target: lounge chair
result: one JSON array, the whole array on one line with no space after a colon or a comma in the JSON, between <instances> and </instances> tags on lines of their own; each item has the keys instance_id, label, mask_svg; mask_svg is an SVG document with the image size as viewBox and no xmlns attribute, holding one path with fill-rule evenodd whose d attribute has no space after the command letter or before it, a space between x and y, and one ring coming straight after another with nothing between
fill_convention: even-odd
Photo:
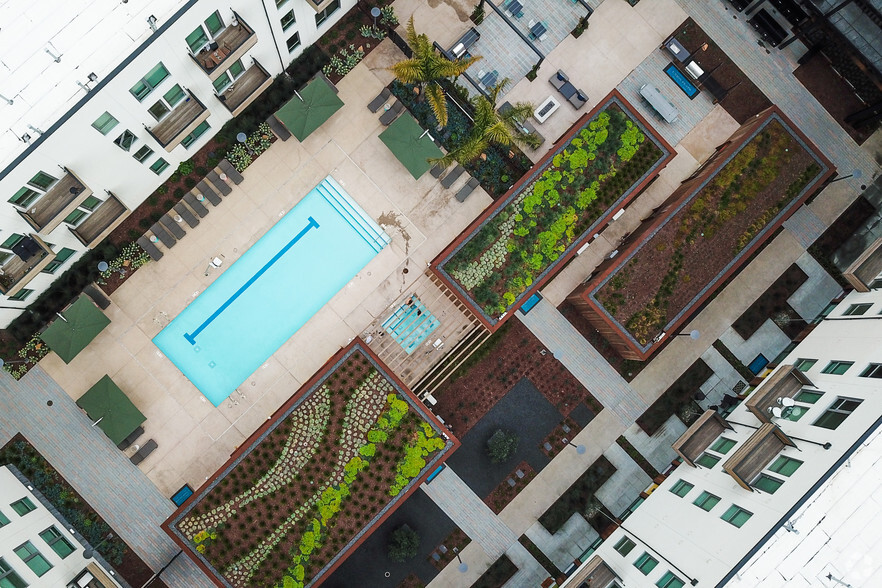
<instances>
[{"instance_id":1,"label":"lounge chair","mask_svg":"<svg viewBox=\"0 0 882 588\"><path fill-rule=\"evenodd\" d=\"M110 305L110 301L100 289L95 284L90 284L84 287L84 292L97 306L103 310L106 310Z\"/></svg>"},{"instance_id":2,"label":"lounge chair","mask_svg":"<svg viewBox=\"0 0 882 588\"><path fill-rule=\"evenodd\" d=\"M465 170L461 165L457 164L455 168L450 172L442 179L441 184L444 188L450 188L455 182L462 174Z\"/></svg>"},{"instance_id":3,"label":"lounge chair","mask_svg":"<svg viewBox=\"0 0 882 588\"><path fill-rule=\"evenodd\" d=\"M568 76L558 69L557 73L550 78L549 81L556 90L560 90L565 83L569 81Z\"/></svg>"},{"instance_id":4,"label":"lounge chair","mask_svg":"<svg viewBox=\"0 0 882 588\"><path fill-rule=\"evenodd\" d=\"M164 254L145 236L140 236L137 240L138 245L155 261L157 261L162 258Z\"/></svg>"},{"instance_id":5,"label":"lounge chair","mask_svg":"<svg viewBox=\"0 0 882 588\"><path fill-rule=\"evenodd\" d=\"M244 181L244 177L242 175L227 159L224 159L219 162L218 166L223 174L224 174L232 181L237 185L242 183Z\"/></svg>"},{"instance_id":6,"label":"lounge chair","mask_svg":"<svg viewBox=\"0 0 882 588\"><path fill-rule=\"evenodd\" d=\"M444 171L444 168L439 165L441 164L436 164L435 166L431 168L430 173L435 179L440 178Z\"/></svg>"},{"instance_id":7,"label":"lounge chair","mask_svg":"<svg viewBox=\"0 0 882 588\"><path fill-rule=\"evenodd\" d=\"M579 90L569 97L568 100L576 109L580 109L587 103L588 99L586 94L580 90Z\"/></svg>"},{"instance_id":8,"label":"lounge chair","mask_svg":"<svg viewBox=\"0 0 882 588\"><path fill-rule=\"evenodd\" d=\"M208 213L208 209L197 198L192 192L189 192L184 195L183 200L199 217L204 218Z\"/></svg>"},{"instance_id":9,"label":"lounge chair","mask_svg":"<svg viewBox=\"0 0 882 588\"><path fill-rule=\"evenodd\" d=\"M131 446L132 443L144 433L144 427L138 426L134 431L117 445L119 450L124 450Z\"/></svg>"},{"instance_id":10,"label":"lounge chair","mask_svg":"<svg viewBox=\"0 0 882 588\"><path fill-rule=\"evenodd\" d=\"M181 239L187 234L183 229L178 222L177 222L171 217L167 215L163 215L160 219L160 221L167 230L177 239Z\"/></svg>"},{"instance_id":11,"label":"lounge chair","mask_svg":"<svg viewBox=\"0 0 882 588\"><path fill-rule=\"evenodd\" d=\"M158 447L157 443L153 439L149 439L135 454L133 454L130 460L134 465L138 465Z\"/></svg>"},{"instance_id":12,"label":"lounge chair","mask_svg":"<svg viewBox=\"0 0 882 588\"><path fill-rule=\"evenodd\" d=\"M159 221L150 228L150 230L165 247L170 248L176 244L177 240L167 231L165 229Z\"/></svg>"},{"instance_id":13,"label":"lounge chair","mask_svg":"<svg viewBox=\"0 0 882 588\"><path fill-rule=\"evenodd\" d=\"M292 135L288 130L275 116L276 115L271 115L266 121L270 128L273 132L280 140L285 141L289 139Z\"/></svg>"},{"instance_id":14,"label":"lounge chair","mask_svg":"<svg viewBox=\"0 0 882 588\"><path fill-rule=\"evenodd\" d=\"M380 122L385 126L390 125L404 109L403 103L397 100L380 118Z\"/></svg>"},{"instance_id":15,"label":"lounge chair","mask_svg":"<svg viewBox=\"0 0 882 588\"><path fill-rule=\"evenodd\" d=\"M367 107L372 113L376 113L386 102L392 95L391 91L387 88L383 88L382 92L369 103Z\"/></svg>"},{"instance_id":16,"label":"lounge chair","mask_svg":"<svg viewBox=\"0 0 882 588\"><path fill-rule=\"evenodd\" d=\"M468 182L459 190L455 196L456 200L460 202L464 202L473 191L475 188L479 186L479 181L474 178L470 178Z\"/></svg>"},{"instance_id":17,"label":"lounge chair","mask_svg":"<svg viewBox=\"0 0 882 588\"><path fill-rule=\"evenodd\" d=\"M215 170L210 170L206 176L207 181L208 180L225 196L229 195L233 191L230 187L219 175Z\"/></svg>"},{"instance_id":18,"label":"lounge chair","mask_svg":"<svg viewBox=\"0 0 882 588\"><path fill-rule=\"evenodd\" d=\"M204 179L197 184L196 188L213 206L217 206L221 204L221 199L219 195L209 185L207 181Z\"/></svg>"},{"instance_id":19,"label":"lounge chair","mask_svg":"<svg viewBox=\"0 0 882 588\"><path fill-rule=\"evenodd\" d=\"M174 211L192 228L196 227L199 223L199 221L196 217L190 210L182 201L174 205Z\"/></svg>"}]
</instances>

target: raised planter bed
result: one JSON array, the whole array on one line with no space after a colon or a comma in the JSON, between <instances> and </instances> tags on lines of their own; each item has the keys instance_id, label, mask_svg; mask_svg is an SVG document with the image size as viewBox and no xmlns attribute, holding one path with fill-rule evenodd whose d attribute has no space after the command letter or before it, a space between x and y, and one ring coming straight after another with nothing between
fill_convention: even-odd
<instances>
[{"instance_id":1,"label":"raised planter bed","mask_svg":"<svg viewBox=\"0 0 882 588\"><path fill-rule=\"evenodd\" d=\"M645 187L673 157L674 151L634 110L618 92L614 92L576 123L547 155L500 200L483 214L434 260L432 267L441 279L457 292L489 328L495 328L573 256L579 248Z\"/></svg>"},{"instance_id":2,"label":"raised planter bed","mask_svg":"<svg viewBox=\"0 0 882 588\"><path fill-rule=\"evenodd\" d=\"M320 584L373 529L446 458L458 443L408 390L365 348L356 342L339 353L238 450L226 465L162 525L172 537L219 586L312 586Z\"/></svg>"},{"instance_id":3,"label":"raised planter bed","mask_svg":"<svg viewBox=\"0 0 882 588\"><path fill-rule=\"evenodd\" d=\"M538 522L551 534L557 533L575 512L585 515L585 509L589 504L597 490L615 473L616 469L608 459L602 455L539 517Z\"/></svg>"},{"instance_id":4,"label":"raised planter bed","mask_svg":"<svg viewBox=\"0 0 882 588\"><path fill-rule=\"evenodd\" d=\"M714 292L718 286L733 275L770 237L781 224L834 173L833 166L777 108L773 107L742 127L694 174L683 183L659 209L636 230L622 248L623 254L603 263L588 282L576 289L569 299L625 358L643 360L655 352L671 333L675 333Z\"/></svg>"}]
</instances>

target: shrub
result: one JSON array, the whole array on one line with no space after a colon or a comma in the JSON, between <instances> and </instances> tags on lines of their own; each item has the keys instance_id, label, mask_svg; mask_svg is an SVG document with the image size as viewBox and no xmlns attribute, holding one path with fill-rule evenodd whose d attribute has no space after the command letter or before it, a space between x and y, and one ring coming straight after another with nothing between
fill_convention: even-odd
<instances>
[{"instance_id":1,"label":"shrub","mask_svg":"<svg viewBox=\"0 0 882 588\"><path fill-rule=\"evenodd\" d=\"M172 209L175 203L176 202L172 199L167 199L163 201L162 206L163 210L168 211Z\"/></svg>"},{"instance_id":2,"label":"shrub","mask_svg":"<svg viewBox=\"0 0 882 588\"><path fill-rule=\"evenodd\" d=\"M174 190L173 194L175 199L181 199L185 193L183 189L179 187Z\"/></svg>"},{"instance_id":3,"label":"shrub","mask_svg":"<svg viewBox=\"0 0 882 588\"><path fill-rule=\"evenodd\" d=\"M188 176L184 179L184 183L187 188L191 189L195 187L197 183L196 179Z\"/></svg>"},{"instance_id":4,"label":"shrub","mask_svg":"<svg viewBox=\"0 0 882 588\"><path fill-rule=\"evenodd\" d=\"M490 459L494 463L501 463L510 459L517 449L519 441L518 435L504 429L497 429L490 438L487 443L487 448Z\"/></svg>"},{"instance_id":5,"label":"shrub","mask_svg":"<svg viewBox=\"0 0 882 588\"><path fill-rule=\"evenodd\" d=\"M177 169L178 173L183 176L186 176L193 172L194 168L194 164L192 160L187 160L180 163Z\"/></svg>"},{"instance_id":6,"label":"shrub","mask_svg":"<svg viewBox=\"0 0 882 588\"><path fill-rule=\"evenodd\" d=\"M147 201L150 206L155 206L158 204L159 198L158 200L158 195L154 194L149 196Z\"/></svg>"},{"instance_id":7,"label":"shrub","mask_svg":"<svg viewBox=\"0 0 882 588\"><path fill-rule=\"evenodd\" d=\"M138 225L143 229L149 229L152 224L153 220L152 222L150 218L145 217L145 218L140 219Z\"/></svg>"},{"instance_id":8,"label":"shrub","mask_svg":"<svg viewBox=\"0 0 882 588\"><path fill-rule=\"evenodd\" d=\"M169 189L168 185L164 184L162 185L161 185L157 188L156 193L159 195L163 195L167 193Z\"/></svg>"},{"instance_id":9,"label":"shrub","mask_svg":"<svg viewBox=\"0 0 882 588\"><path fill-rule=\"evenodd\" d=\"M207 167L201 166L196 166L195 171L196 175L200 177L204 177L208 174L209 170Z\"/></svg>"},{"instance_id":10,"label":"shrub","mask_svg":"<svg viewBox=\"0 0 882 588\"><path fill-rule=\"evenodd\" d=\"M387 546L387 554L390 560L400 563L412 558L417 555L420 539L419 535L406 524L393 531L391 535L390 540Z\"/></svg>"},{"instance_id":11,"label":"shrub","mask_svg":"<svg viewBox=\"0 0 882 588\"><path fill-rule=\"evenodd\" d=\"M156 211L152 211L149 216L150 220L154 223L159 221L162 216L161 212Z\"/></svg>"}]
</instances>

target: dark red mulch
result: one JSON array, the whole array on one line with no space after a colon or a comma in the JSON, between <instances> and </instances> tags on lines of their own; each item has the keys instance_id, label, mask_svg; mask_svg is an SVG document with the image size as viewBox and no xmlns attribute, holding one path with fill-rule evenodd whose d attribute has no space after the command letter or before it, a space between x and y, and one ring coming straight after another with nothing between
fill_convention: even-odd
<instances>
[{"instance_id":1,"label":"dark red mulch","mask_svg":"<svg viewBox=\"0 0 882 588\"><path fill-rule=\"evenodd\" d=\"M528 484L536 476L536 472L527 461L521 461L511 472L488 496L484 498L484 502L495 514L499 514ZM523 478L519 478L516 473L520 469L524 474ZM514 479L515 485L511 486L508 482L507 479Z\"/></svg>"},{"instance_id":2,"label":"dark red mulch","mask_svg":"<svg viewBox=\"0 0 882 588\"><path fill-rule=\"evenodd\" d=\"M460 553L472 540L462 529L456 528L440 543L438 547L442 545L448 550L443 553L437 548L432 553L438 553L440 559L437 562L430 554L428 561L439 571L443 570L448 564L457 557L453 550L455 547Z\"/></svg>"},{"instance_id":3,"label":"dark red mulch","mask_svg":"<svg viewBox=\"0 0 882 588\"><path fill-rule=\"evenodd\" d=\"M417 575L412 573L402 580L399 584L397 588L424 588L425 585L420 579Z\"/></svg>"},{"instance_id":4,"label":"dark red mulch","mask_svg":"<svg viewBox=\"0 0 882 588\"><path fill-rule=\"evenodd\" d=\"M508 329L497 341L494 348L465 374L455 380L446 382L434 395L439 399L434 408L460 438L476 423L522 378L527 377L545 397L566 417L582 400L596 415L603 407L578 380L569 373L566 369L520 321L513 320L508 323Z\"/></svg>"},{"instance_id":5,"label":"dark red mulch","mask_svg":"<svg viewBox=\"0 0 882 588\"><path fill-rule=\"evenodd\" d=\"M551 459L563 451L568 445L561 440L566 439L570 442L583 428L580 424L573 419L568 417L551 432L540 444L541 451ZM551 444L551 450L546 450L545 443ZM565 430L564 426L569 427L569 431Z\"/></svg>"}]
</instances>

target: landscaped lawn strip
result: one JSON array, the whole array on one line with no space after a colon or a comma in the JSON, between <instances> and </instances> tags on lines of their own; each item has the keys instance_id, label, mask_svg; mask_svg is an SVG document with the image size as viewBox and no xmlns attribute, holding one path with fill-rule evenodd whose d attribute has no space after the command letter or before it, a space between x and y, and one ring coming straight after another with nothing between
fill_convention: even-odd
<instances>
[{"instance_id":1,"label":"landscaped lawn strip","mask_svg":"<svg viewBox=\"0 0 882 588\"><path fill-rule=\"evenodd\" d=\"M465 291L488 316L497 317L508 310L524 292L578 240L582 237L603 214L642 178L665 154L614 101L584 125L563 150L555 155L535 178L510 197L481 227L473 231L455 254L438 266Z\"/></svg>"},{"instance_id":2,"label":"landscaped lawn strip","mask_svg":"<svg viewBox=\"0 0 882 588\"><path fill-rule=\"evenodd\" d=\"M354 353L332 372L275 428L237 463L176 525L215 570L234 586L270 586L289 576L286 586L301 586L312 581L411 479L421 474L427 463L445 444L396 392L392 385L359 353Z\"/></svg>"},{"instance_id":3,"label":"landscaped lawn strip","mask_svg":"<svg viewBox=\"0 0 882 588\"><path fill-rule=\"evenodd\" d=\"M619 266L593 294L619 324L623 325L640 345L646 345L705 289L754 239L821 171L815 159L777 119L771 119L717 174L636 251L627 262Z\"/></svg>"},{"instance_id":4,"label":"landscaped lawn strip","mask_svg":"<svg viewBox=\"0 0 882 588\"><path fill-rule=\"evenodd\" d=\"M502 555L499 559L494 562L479 578L470 588L500 588L517 573L518 568L506 555Z\"/></svg>"},{"instance_id":5,"label":"landscaped lawn strip","mask_svg":"<svg viewBox=\"0 0 882 588\"><path fill-rule=\"evenodd\" d=\"M602 455L539 517L538 521L549 533L553 534L560 530L574 513L584 514L585 508L590 502L597 490L615 473L616 469L608 459Z\"/></svg>"},{"instance_id":6,"label":"landscaped lawn strip","mask_svg":"<svg viewBox=\"0 0 882 588\"><path fill-rule=\"evenodd\" d=\"M511 471L510 475L497 486L483 501L495 514L499 514L529 483L536 475L536 473L527 461L522 461L518 466ZM523 478L519 478L517 474L518 469L524 473ZM513 479L516 485L512 486L508 483L508 479Z\"/></svg>"},{"instance_id":7,"label":"landscaped lawn strip","mask_svg":"<svg viewBox=\"0 0 882 588\"><path fill-rule=\"evenodd\" d=\"M695 404L693 398L701 386L715 373L703 360L699 358L635 421L647 435L653 436L663 424L674 414L679 415L684 406Z\"/></svg>"}]
</instances>

